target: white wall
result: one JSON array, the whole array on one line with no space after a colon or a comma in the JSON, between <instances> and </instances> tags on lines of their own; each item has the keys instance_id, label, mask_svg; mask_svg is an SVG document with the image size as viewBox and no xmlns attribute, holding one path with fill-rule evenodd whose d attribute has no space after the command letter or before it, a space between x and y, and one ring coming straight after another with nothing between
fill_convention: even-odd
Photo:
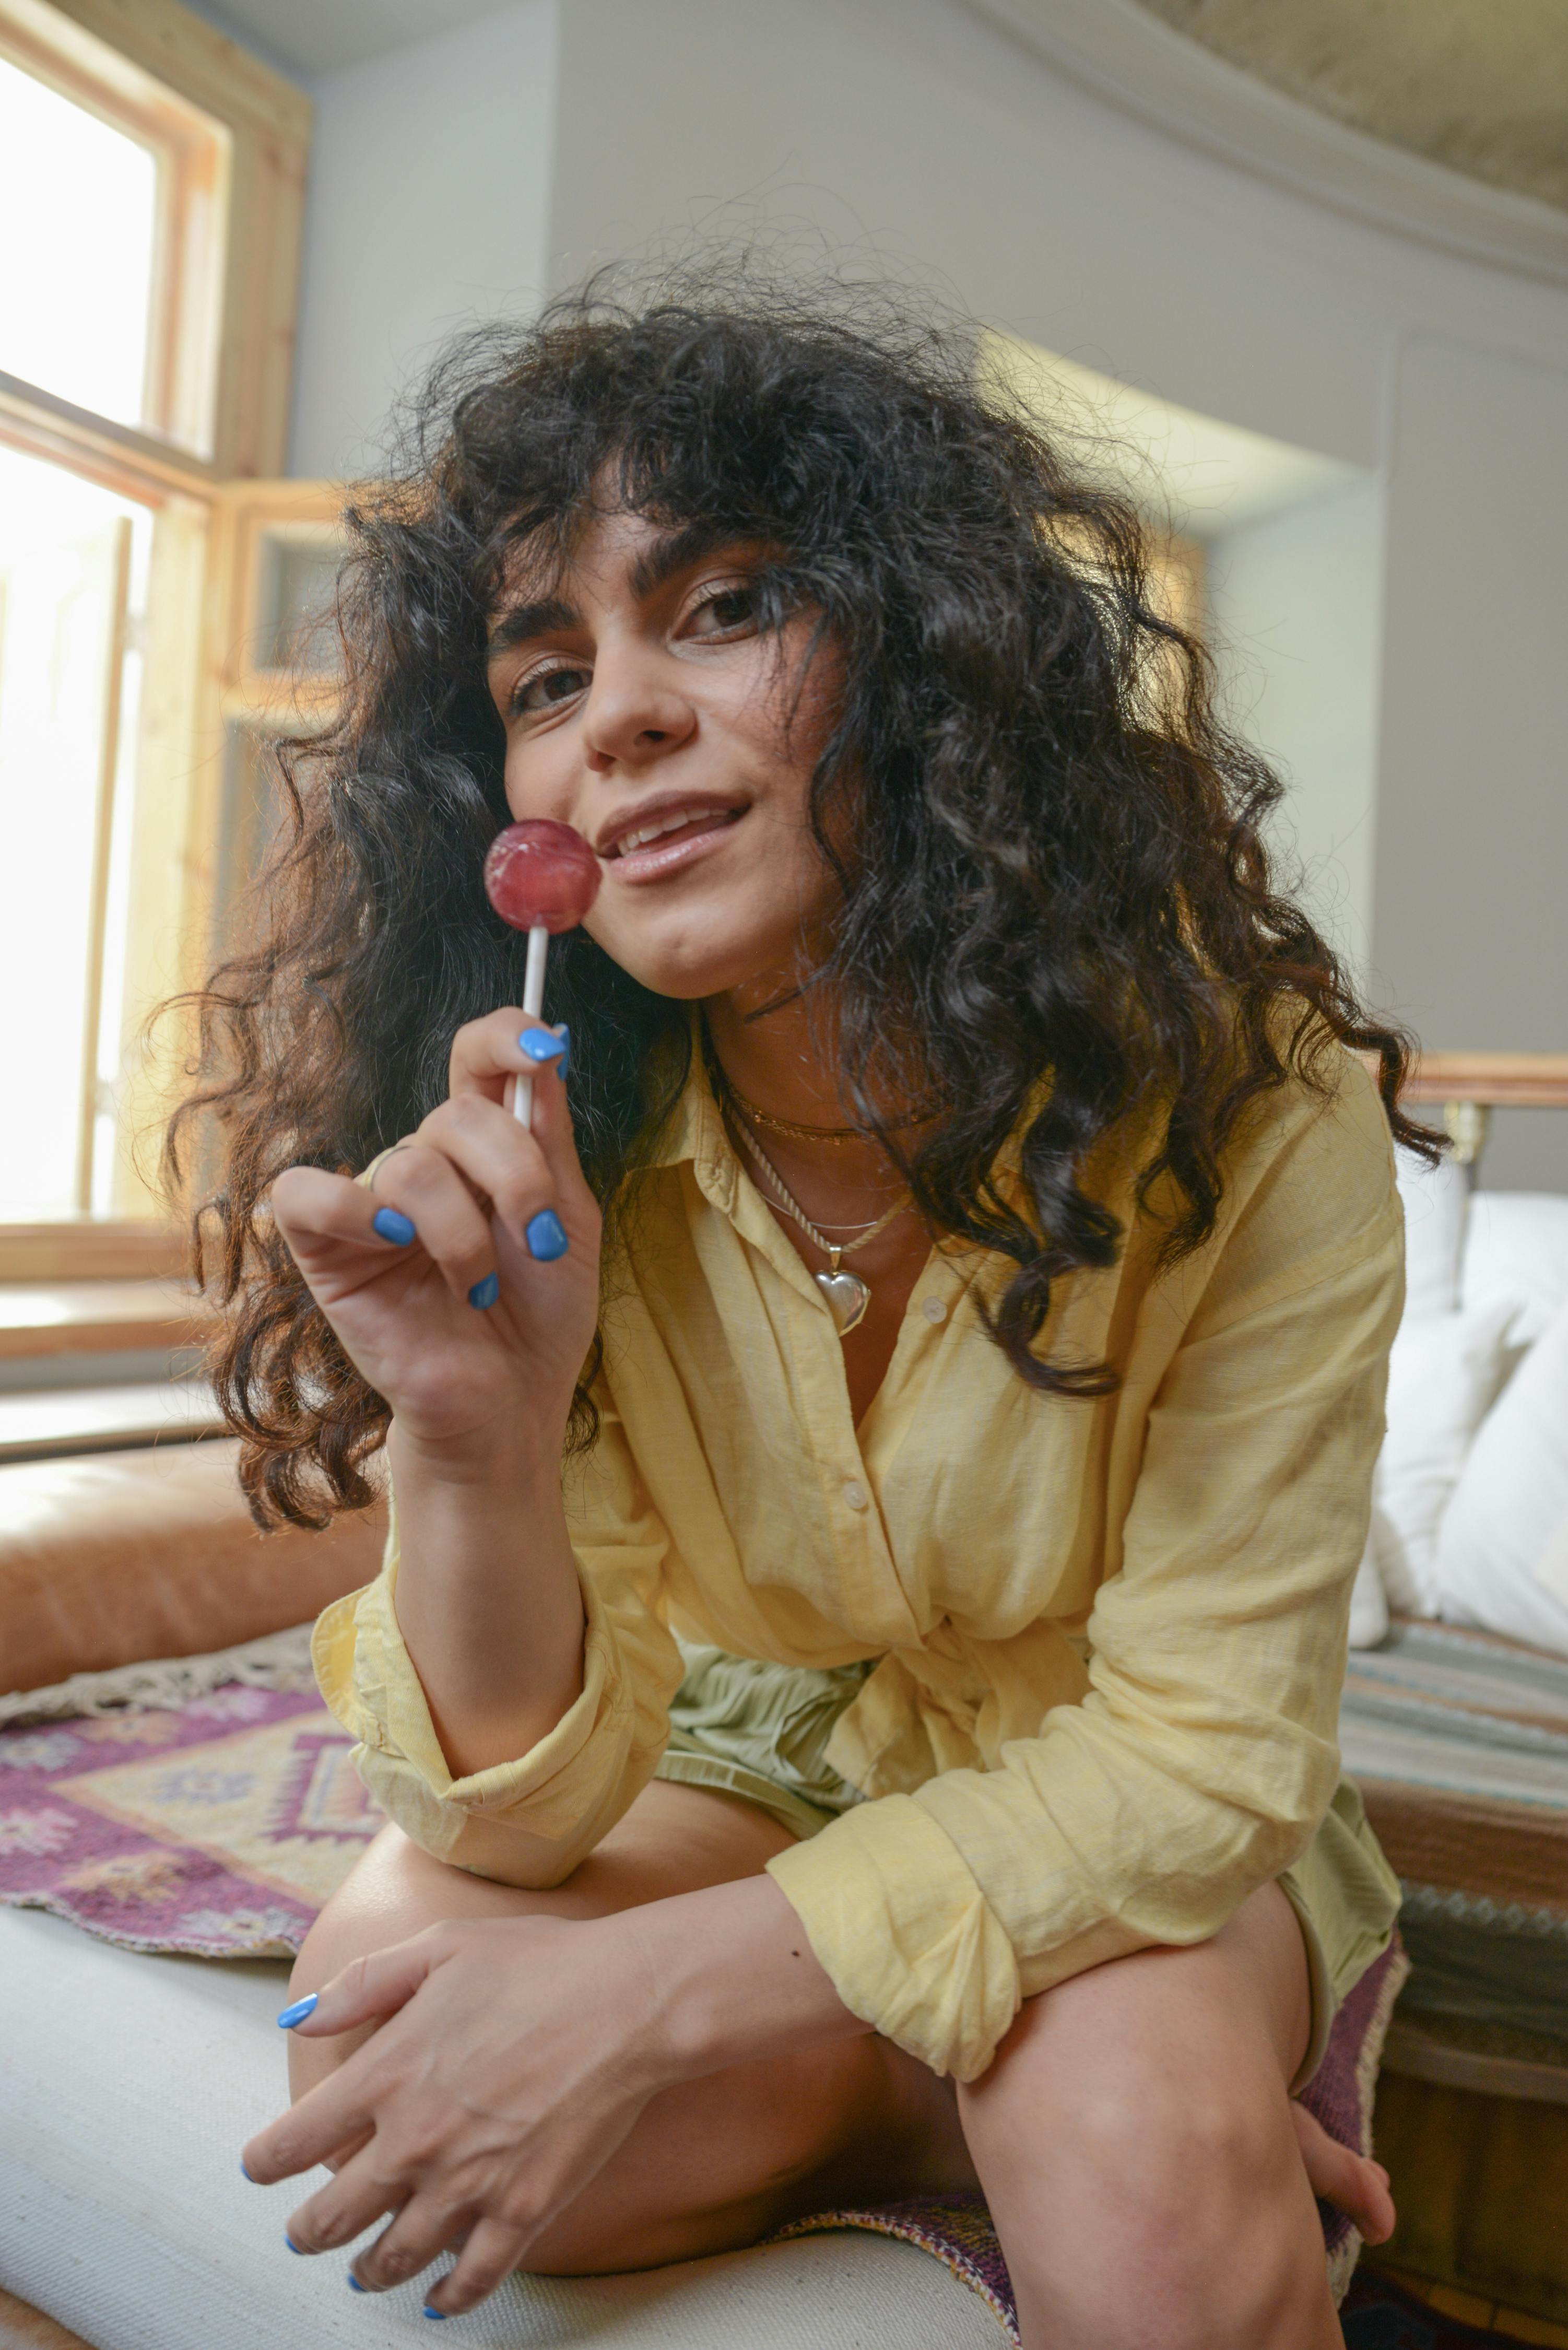
<instances>
[{"instance_id":1,"label":"white wall","mask_svg":"<svg viewBox=\"0 0 1568 2350\"><path fill-rule=\"evenodd\" d=\"M1383 234L1201 156L1060 80L1040 61L955 0L574 0L563 12L552 249L557 280L665 234L736 220L816 222L945 282L960 304L1007 331L1280 440L1369 466L1385 455L1393 337L1425 321L1550 358L1568 356L1568 295Z\"/></svg>"},{"instance_id":2,"label":"white wall","mask_svg":"<svg viewBox=\"0 0 1568 2350\"><path fill-rule=\"evenodd\" d=\"M352 475L373 452L391 400L447 332L477 316L524 315L536 304L546 276L546 225L552 159L557 0L525 0L483 21L318 78L310 88L317 112L307 213L291 470L300 475Z\"/></svg>"},{"instance_id":3,"label":"white wall","mask_svg":"<svg viewBox=\"0 0 1568 2350\"><path fill-rule=\"evenodd\" d=\"M1389 483L1387 637L1376 919L1380 951L1397 970L1413 1015L1456 1044L1563 1049L1568 1012L1568 878L1562 857L1568 802L1568 373L1428 334L1405 346L1398 368L1399 432Z\"/></svg>"},{"instance_id":4,"label":"white wall","mask_svg":"<svg viewBox=\"0 0 1568 2350\"><path fill-rule=\"evenodd\" d=\"M1275 765L1288 787L1278 827L1280 846L1303 868L1305 900L1320 926L1366 982L1371 958L1383 588L1384 500L1379 481L1370 476L1349 489L1293 506L1216 539L1209 545L1209 610L1233 721Z\"/></svg>"},{"instance_id":5,"label":"white wall","mask_svg":"<svg viewBox=\"0 0 1568 2350\"><path fill-rule=\"evenodd\" d=\"M1410 339L1398 357L1397 438L1389 486L1386 662L1374 930L1379 962L1397 979L1407 1017L1434 1044L1560 1051L1568 1048L1568 374L1502 350L1427 334ZM1515 1113L1496 1120L1485 1173L1491 1185L1568 1184L1568 1114Z\"/></svg>"}]
</instances>

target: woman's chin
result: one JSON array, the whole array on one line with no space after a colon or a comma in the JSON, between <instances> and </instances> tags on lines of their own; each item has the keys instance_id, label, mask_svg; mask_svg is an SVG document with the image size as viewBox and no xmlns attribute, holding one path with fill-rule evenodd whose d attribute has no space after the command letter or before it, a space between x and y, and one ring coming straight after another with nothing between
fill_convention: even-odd
<instances>
[{"instance_id":1,"label":"woman's chin","mask_svg":"<svg viewBox=\"0 0 1568 2350\"><path fill-rule=\"evenodd\" d=\"M646 990L671 1000L692 1003L760 988L767 995L790 983L783 975L798 962L800 931L797 924L783 938L693 936L654 939L601 933L590 920L588 927L604 951Z\"/></svg>"}]
</instances>

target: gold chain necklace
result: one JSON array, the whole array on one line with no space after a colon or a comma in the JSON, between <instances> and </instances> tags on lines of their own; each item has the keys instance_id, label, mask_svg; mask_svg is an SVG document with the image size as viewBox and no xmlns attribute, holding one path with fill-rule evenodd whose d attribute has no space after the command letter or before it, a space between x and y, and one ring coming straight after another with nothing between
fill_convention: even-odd
<instances>
[{"instance_id":1,"label":"gold chain necklace","mask_svg":"<svg viewBox=\"0 0 1568 2350\"><path fill-rule=\"evenodd\" d=\"M732 1102L750 1121L792 1139L834 1143L840 1143L865 1139L860 1129L853 1127L817 1127L786 1119L763 1110L738 1091L728 1078L723 1077L723 1086Z\"/></svg>"},{"instance_id":2,"label":"gold chain necklace","mask_svg":"<svg viewBox=\"0 0 1568 2350\"><path fill-rule=\"evenodd\" d=\"M715 1055L711 1055L710 1066L718 1069L722 1090L730 1101L752 1122L792 1139L838 1144L868 1139L867 1129L854 1126L821 1127L790 1120L768 1112L742 1094L722 1069ZM894 1121L888 1131L901 1131L922 1123L923 1113Z\"/></svg>"},{"instance_id":3,"label":"gold chain necklace","mask_svg":"<svg viewBox=\"0 0 1568 2350\"><path fill-rule=\"evenodd\" d=\"M778 1202L829 1260L829 1272L813 1274L827 1303L840 1337L847 1336L864 1318L871 1298L870 1287L859 1274L842 1269L842 1260L871 1243L910 1206L907 1196L900 1198L849 1243L836 1243L810 1221L788 1190L775 1167L739 1118L734 1129L745 1151L776 1192Z\"/></svg>"}]
</instances>

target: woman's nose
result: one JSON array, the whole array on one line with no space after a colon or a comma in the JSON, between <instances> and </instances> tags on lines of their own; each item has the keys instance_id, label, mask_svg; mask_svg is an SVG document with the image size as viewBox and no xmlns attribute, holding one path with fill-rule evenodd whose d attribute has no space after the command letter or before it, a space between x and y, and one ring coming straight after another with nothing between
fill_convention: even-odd
<instances>
[{"instance_id":1,"label":"woman's nose","mask_svg":"<svg viewBox=\"0 0 1568 2350\"><path fill-rule=\"evenodd\" d=\"M690 738L695 725L695 712L688 699L635 664L607 663L602 660L596 670L584 714L584 743L587 765L601 774L617 765L642 766L678 748Z\"/></svg>"}]
</instances>

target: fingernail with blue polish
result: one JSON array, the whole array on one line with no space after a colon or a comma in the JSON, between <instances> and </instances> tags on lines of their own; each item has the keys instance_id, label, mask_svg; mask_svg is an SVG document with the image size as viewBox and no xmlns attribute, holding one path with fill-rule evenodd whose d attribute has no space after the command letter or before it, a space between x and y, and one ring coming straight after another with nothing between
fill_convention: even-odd
<instances>
[{"instance_id":1,"label":"fingernail with blue polish","mask_svg":"<svg viewBox=\"0 0 1568 2350\"><path fill-rule=\"evenodd\" d=\"M318 1995L312 1993L285 2008L277 2016L276 2022L280 2028L292 2029L312 2014L318 2003Z\"/></svg>"},{"instance_id":2,"label":"fingernail with blue polish","mask_svg":"<svg viewBox=\"0 0 1568 2350\"><path fill-rule=\"evenodd\" d=\"M349 2289L357 2293L365 2293L368 2290L358 2279L350 2270L347 2274L347 2280Z\"/></svg>"},{"instance_id":3,"label":"fingernail with blue polish","mask_svg":"<svg viewBox=\"0 0 1568 2350\"><path fill-rule=\"evenodd\" d=\"M535 1261L547 1262L556 1260L567 1252L569 1243L566 1233L554 1211L547 1209L534 1216L525 1228L525 1237L530 1254Z\"/></svg>"},{"instance_id":4,"label":"fingernail with blue polish","mask_svg":"<svg viewBox=\"0 0 1568 2350\"><path fill-rule=\"evenodd\" d=\"M240 2162L241 2174L251 2183L256 2183L250 2174L243 2158Z\"/></svg>"},{"instance_id":5,"label":"fingernail with blue polish","mask_svg":"<svg viewBox=\"0 0 1568 2350\"><path fill-rule=\"evenodd\" d=\"M423 2309L422 2314L427 2319L443 2321L449 2314L435 2308L431 2305L426 2304Z\"/></svg>"},{"instance_id":6,"label":"fingernail with blue polish","mask_svg":"<svg viewBox=\"0 0 1568 2350\"><path fill-rule=\"evenodd\" d=\"M299 2255L303 2253L303 2248L296 2244L286 2232L285 2237L285 2241L287 2248L291 2252Z\"/></svg>"},{"instance_id":7,"label":"fingernail with blue polish","mask_svg":"<svg viewBox=\"0 0 1568 2350\"><path fill-rule=\"evenodd\" d=\"M568 1048L562 1038L547 1029L539 1028L522 1032L518 1040L520 1048L535 1064L546 1064L564 1057Z\"/></svg>"},{"instance_id":8,"label":"fingernail with blue polish","mask_svg":"<svg viewBox=\"0 0 1568 2350\"><path fill-rule=\"evenodd\" d=\"M400 1247L410 1246L416 1237L416 1225L407 1216L389 1207L384 1207L378 1211L373 1219L373 1230L382 1239Z\"/></svg>"},{"instance_id":9,"label":"fingernail with blue polish","mask_svg":"<svg viewBox=\"0 0 1568 2350\"><path fill-rule=\"evenodd\" d=\"M558 1068L558 1075L564 1080L568 1076L570 1068L570 1027L564 1023L557 1033L562 1050Z\"/></svg>"},{"instance_id":10,"label":"fingernail with blue polish","mask_svg":"<svg viewBox=\"0 0 1568 2350\"><path fill-rule=\"evenodd\" d=\"M471 1306L482 1311L489 1309L495 1304L499 1295L499 1274L493 1271L471 1287L467 1296Z\"/></svg>"}]
</instances>

